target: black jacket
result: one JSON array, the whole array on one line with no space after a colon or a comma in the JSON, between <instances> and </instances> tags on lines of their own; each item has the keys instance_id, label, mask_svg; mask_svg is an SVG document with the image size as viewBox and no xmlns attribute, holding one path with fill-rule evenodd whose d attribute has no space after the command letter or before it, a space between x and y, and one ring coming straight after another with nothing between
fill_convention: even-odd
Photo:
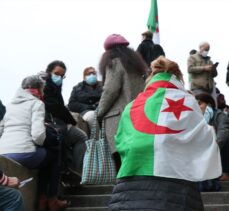
<instances>
[{"instance_id":1,"label":"black jacket","mask_svg":"<svg viewBox=\"0 0 229 211\"><path fill-rule=\"evenodd\" d=\"M182 180L166 178L159 177L143 176L137 176L133 177L128 177L120 180L116 185L113 190L108 210L111 211L134 211L132 210L141 211L195 211L202 211L204 210L199 191L197 189L196 183Z\"/></svg>"},{"instance_id":2,"label":"black jacket","mask_svg":"<svg viewBox=\"0 0 229 211\"><path fill-rule=\"evenodd\" d=\"M148 66L150 67L150 63L157 58L162 55L165 56L164 50L163 49L160 45L156 44L154 44L152 40L148 39L146 39L141 42L142 43L138 46L137 50L140 54Z\"/></svg>"},{"instance_id":3,"label":"black jacket","mask_svg":"<svg viewBox=\"0 0 229 211\"><path fill-rule=\"evenodd\" d=\"M227 68L226 82L229 87L229 62Z\"/></svg>"},{"instance_id":4,"label":"black jacket","mask_svg":"<svg viewBox=\"0 0 229 211\"><path fill-rule=\"evenodd\" d=\"M225 144L225 143L229 141L229 119L226 114L219 110L215 110L214 112L214 116L213 117L209 123L211 125L215 128L217 139L218 144L221 150Z\"/></svg>"},{"instance_id":5,"label":"black jacket","mask_svg":"<svg viewBox=\"0 0 229 211\"><path fill-rule=\"evenodd\" d=\"M0 180L2 178L3 174L2 170L0 168Z\"/></svg>"},{"instance_id":6,"label":"black jacket","mask_svg":"<svg viewBox=\"0 0 229 211\"><path fill-rule=\"evenodd\" d=\"M90 110L94 110L97 108L99 101L101 97L102 91L102 86L100 82L98 82L95 88L92 87L88 85L87 84L84 80L83 82L81 82L77 85L73 87L69 101L68 107L70 111L79 113L82 115L88 111Z\"/></svg>"},{"instance_id":7,"label":"black jacket","mask_svg":"<svg viewBox=\"0 0 229 211\"><path fill-rule=\"evenodd\" d=\"M2 120L4 115L6 111L5 107L0 100L0 122Z\"/></svg>"},{"instance_id":8,"label":"black jacket","mask_svg":"<svg viewBox=\"0 0 229 211\"><path fill-rule=\"evenodd\" d=\"M71 114L67 108L68 107L65 107L63 98L61 92L61 86L58 86L52 82L51 78L48 78L46 82L46 85L44 91L44 100L46 112L47 114L51 112L52 116L62 120L63 121L67 124L77 125L76 124L76 122Z\"/></svg>"}]
</instances>

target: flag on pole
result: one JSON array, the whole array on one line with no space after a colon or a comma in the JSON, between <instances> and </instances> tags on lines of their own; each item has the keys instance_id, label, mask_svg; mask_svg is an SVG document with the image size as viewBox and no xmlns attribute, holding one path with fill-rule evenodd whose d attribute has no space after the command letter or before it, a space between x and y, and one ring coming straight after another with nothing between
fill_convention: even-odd
<instances>
[{"instance_id":1,"label":"flag on pole","mask_svg":"<svg viewBox=\"0 0 229 211\"><path fill-rule=\"evenodd\" d=\"M134 101L127 105L123 112L115 138L116 148L122 159L122 164L118 174L118 178L140 175L143 176L155 176L182 179L192 181L201 181L219 177L222 171L220 155L218 146L215 140L215 136L213 128L207 124L204 119L198 104L194 97L185 90L183 85L174 75L162 72L155 75L148 84L144 92L140 93Z\"/></svg>"},{"instance_id":2,"label":"flag on pole","mask_svg":"<svg viewBox=\"0 0 229 211\"><path fill-rule=\"evenodd\" d=\"M157 0L151 0L151 6L149 15L147 23L147 26L150 31L154 33L153 38L154 43L159 44L160 44L159 30L158 13Z\"/></svg>"}]
</instances>

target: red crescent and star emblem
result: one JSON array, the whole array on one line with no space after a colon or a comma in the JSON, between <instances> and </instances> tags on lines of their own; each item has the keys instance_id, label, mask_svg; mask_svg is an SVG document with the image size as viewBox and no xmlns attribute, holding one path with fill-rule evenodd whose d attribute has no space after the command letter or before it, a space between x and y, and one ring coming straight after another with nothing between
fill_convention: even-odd
<instances>
[{"instance_id":1,"label":"red crescent and star emblem","mask_svg":"<svg viewBox=\"0 0 229 211\"><path fill-rule=\"evenodd\" d=\"M184 105L184 102L185 98L180 99L176 101L175 101L171 99L166 98L167 101L169 105L169 107L161 111L162 112L170 112L174 113L175 116L178 121L180 118L181 113L185 111L192 111L192 109Z\"/></svg>"},{"instance_id":2,"label":"red crescent and star emblem","mask_svg":"<svg viewBox=\"0 0 229 211\"><path fill-rule=\"evenodd\" d=\"M145 113L144 109L146 102L148 98L152 97L159 87L160 88L168 88L179 89L175 85L169 82L165 81L157 81L147 87L147 89L136 98L132 105L130 112L130 117L134 128L140 132L148 134L176 134L181 132L184 130L174 130L170 128L163 126L158 125L148 119ZM162 111L160 112L172 112L175 116L178 121L180 118L181 113L187 111L192 111L192 109L184 105L184 102L185 98L180 99L175 101L171 99L165 98L168 103L168 107L166 108Z\"/></svg>"}]
</instances>

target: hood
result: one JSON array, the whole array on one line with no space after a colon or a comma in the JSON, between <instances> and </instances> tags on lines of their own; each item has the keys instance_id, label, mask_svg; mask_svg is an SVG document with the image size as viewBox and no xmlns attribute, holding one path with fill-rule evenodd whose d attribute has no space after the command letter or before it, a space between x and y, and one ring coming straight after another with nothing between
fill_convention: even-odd
<instances>
[{"instance_id":1,"label":"hood","mask_svg":"<svg viewBox=\"0 0 229 211\"><path fill-rule=\"evenodd\" d=\"M34 96L29 92L28 91L21 88L19 88L16 93L14 97L11 102L13 104L17 104L27 101L33 100L37 100L39 99Z\"/></svg>"}]
</instances>

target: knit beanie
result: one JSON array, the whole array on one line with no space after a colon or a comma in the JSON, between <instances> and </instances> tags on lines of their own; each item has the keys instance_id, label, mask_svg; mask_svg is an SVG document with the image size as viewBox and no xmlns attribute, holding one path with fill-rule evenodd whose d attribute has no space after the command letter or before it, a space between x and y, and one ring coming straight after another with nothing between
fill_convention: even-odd
<instances>
[{"instance_id":1,"label":"knit beanie","mask_svg":"<svg viewBox=\"0 0 229 211\"><path fill-rule=\"evenodd\" d=\"M111 34L113 35L109 35L106 39L104 43L104 46L105 50L108 50L117 46L120 45L128 46L129 44L129 42L122 36L118 34Z\"/></svg>"}]
</instances>

